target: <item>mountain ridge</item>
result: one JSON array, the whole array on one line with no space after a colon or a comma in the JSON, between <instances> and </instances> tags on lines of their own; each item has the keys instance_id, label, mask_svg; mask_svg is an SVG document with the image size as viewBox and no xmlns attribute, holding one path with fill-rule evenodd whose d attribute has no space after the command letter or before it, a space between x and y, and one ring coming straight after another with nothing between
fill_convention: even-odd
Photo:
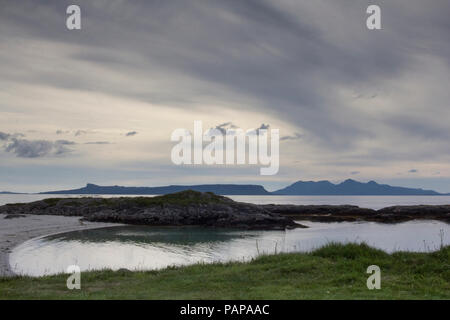
<instances>
[{"instance_id":1,"label":"mountain ridge","mask_svg":"<svg viewBox=\"0 0 450 320\"><path fill-rule=\"evenodd\" d=\"M448 195L439 193L433 190L426 190L419 188L410 188L394 186L391 186L387 184L380 184L372 180L366 183L360 182L352 179L348 179L335 185L327 180L319 181L298 181L282 189L272 192L276 195Z\"/></svg>"},{"instance_id":2,"label":"mountain ridge","mask_svg":"<svg viewBox=\"0 0 450 320\"><path fill-rule=\"evenodd\" d=\"M380 184L372 180L366 183L357 181L352 179L348 179L340 183L335 184L327 180L315 181L298 181L284 188L271 192L267 191L263 186L251 184L212 184L190 185L174 185L151 187L129 187L114 185L116 186L102 186L90 183L87 183L85 187L75 189L41 192L38 194L108 194L112 195L116 194L131 195L157 195L190 190L202 192L212 192L219 195L450 195L445 193L439 193L433 190L427 190L419 188L410 188L393 186L386 184Z\"/></svg>"},{"instance_id":3,"label":"mountain ridge","mask_svg":"<svg viewBox=\"0 0 450 320\"><path fill-rule=\"evenodd\" d=\"M112 186L101 186L90 183L88 183L85 187L77 189L56 191L42 192L39 194L103 194L146 195L156 195L165 194L190 190L202 192L212 192L219 195L270 195L270 194L263 186L257 185L221 184L208 184L185 186L187 185L174 185L154 187L136 187Z\"/></svg>"}]
</instances>

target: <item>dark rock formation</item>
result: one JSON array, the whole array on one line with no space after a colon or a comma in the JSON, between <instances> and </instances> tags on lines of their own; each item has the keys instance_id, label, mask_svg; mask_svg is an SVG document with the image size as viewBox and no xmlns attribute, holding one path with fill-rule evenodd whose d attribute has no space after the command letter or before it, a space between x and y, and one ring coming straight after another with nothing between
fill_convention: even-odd
<instances>
[{"instance_id":1,"label":"dark rock formation","mask_svg":"<svg viewBox=\"0 0 450 320\"><path fill-rule=\"evenodd\" d=\"M444 221L450 223L450 205L395 206L376 210L349 205L259 205L237 202L223 196L219 196L212 193L203 193L195 191L184 191L163 196L149 197L91 198L87 197L79 198L52 198L25 204L11 204L0 207L0 213L17 215L26 214L79 216L88 221L111 222L130 224L169 226L196 225L212 227L224 227L254 229L280 229L304 227L293 220L303 220L329 222L354 221L373 221L387 223L394 223L417 219L431 219Z\"/></svg>"},{"instance_id":2,"label":"dark rock formation","mask_svg":"<svg viewBox=\"0 0 450 320\"><path fill-rule=\"evenodd\" d=\"M377 214L375 210L371 209L361 208L357 206L347 205L272 205L262 205L263 208L273 213L299 220L320 221L326 222L353 221L359 220L372 221Z\"/></svg>"},{"instance_id":3,"label":"dark rock formation","mask_svg":"<svg viewBox=\"0 0 450 320\"><path fill-rule=\"evenodd\" d=\"M450 223L450 205L416 205L414 206L394 206L381 209L377 211L380 216L393 221L398 220L428 219L441 220Z\"/></svg>"},{"instance_id":4,"label":"dark rock formation","mask_svg":"<svg viewBox=\"0 0 450 320\"><path fill-rule=\"evenodd\" d=\"M52 198L25 204L11 204L0 207L0 213L13 214L59 215L72 216L81 216L85 220L103 222L113 222L131 224L169 226L198 225L212 227L226 227L250 229L281 229L303 227L291 219L269 211L258 205L236 202L228 198L210 193L204 193L193 191L185 191L177 193L155 197L145 197L95 198Z\"/></svg>"},{"instance_id":5,"label":"dark rock formation","mask_svg":"<svg viewBox=\"0 0 450 320\"><path fill-rule=\"evenodd\" d=\"M355 221L359 220L366 221L373 221L385 223L392 223L422 219L441 220L450 223L450 205L426 205L404 206L398 206L388 207L378 210L363 208L357 206L345 205L263 205L262 207L268 211L298 220L320 221L324 222Z\"/></svg>"},{"instance_id":6,"label":"dark rock formation","mask_svg":"<svg viewBox=\"0 0 450 320\"><path fill-rule=\"evenodd\" d=\"M8 214L3 218L6 219L12 219L26 217L25 215L19 214Z\"/></svg>"}]
</instances>

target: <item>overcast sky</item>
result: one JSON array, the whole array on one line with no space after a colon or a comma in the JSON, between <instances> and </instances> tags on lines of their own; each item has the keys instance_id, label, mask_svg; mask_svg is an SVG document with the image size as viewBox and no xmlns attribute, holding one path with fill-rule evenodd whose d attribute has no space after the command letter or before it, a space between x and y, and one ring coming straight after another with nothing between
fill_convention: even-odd
<instances>
[{"instance_id":1,"label":"overcast sky","mask_svg":"<svg viewBox=\"0 0 450 320\"><path fill-rule=\"evenodd\" d=\"M224 183L260 183L270 190L287 185L297 180L330 180L335 182L350 178L362 181L372 180L404 186L422 187L450 193L450 19L450 2L446 0L392 0L388 1L332 0L162 0L122 1L118 0L62 1L0 1L0 190L35 191L79 187L89 182L105 185L151 186L173 184ZM205 127L215 127L225 123L245 129L256 128L264 124L280 130L280 172L273 176L259 176L259 166L212 167L208 166L184 167L172 165L170 134L176 128L193 129L193 120L202 120ZM70 31L66 28L66 9L69 4L78 4L81 8L82 29ZM369 4L378 4L381 8L382 30L368 30L366 26L366 9Z\"/></svg>"}]
</instances>

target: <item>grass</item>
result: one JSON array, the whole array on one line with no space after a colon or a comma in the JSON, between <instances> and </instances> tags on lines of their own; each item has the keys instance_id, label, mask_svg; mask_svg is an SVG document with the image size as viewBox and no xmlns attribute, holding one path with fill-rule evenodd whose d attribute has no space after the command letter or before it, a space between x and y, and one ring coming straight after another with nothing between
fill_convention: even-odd
<instances>
[{"instance_id":1,"label":"grass","mask_svg":"<svg viewBox=\"0 0 450 320\"><path fill-rule=\"evenodd\" d=\"M42 200L47 204L53 206L57 204L61 199L62 198L49 198Z\"/></svg>"},{"instance_id":2,"label":"grass","mask_svg":"<svg viewBox=\"0 0 450 320\"><path fill-rule=\"evenodd\" d=\"M85 197L79 198L49 198L41 200L50 206L55 206L59 204L67 206L75 206L73 207L82 206L85 202L85 200L90 200L88 206L92 207L102 205L110 207L115 207L124 205L142 207L170 205L180 205L184 206L194 204L228 203L229 201L224 197L208 192L203 193L191 190L188 190L159 196L149 197L122 197L100 198ZM20 206L25 204L8 204L11 206Z\"/></svg>"},{"instance_id":3,"label":"grass","mask_svg":"<svg viewBox=\"0 0 450 320\"><path fill-rule=\"evenodd\" d=\"M293 253L261 256L248 263L237 262L221 264L199 264L182 267L171 267L160 271L130 272L104 270L100 271L84 272L81 276L81 290L67 290L66 285L67 274L37 278L25 277L0 278L0 299L450 299L450 245L432 253L421 253L401 252L389 254L362 244L348 244L344 245L332 243L311 253ZM381 290L368 290L366 286L368 265L378 265L381 269Z\"/></svg>"},{"instance_id":4,"label":"grass","mask_svg":"<svg viewBox=\"0 0 450 320\"><path fill-rule=\"evenodd\" d=\"M119 198L123 201L140 206L145 207L153 205L162 205L167 204L182 205L199 204L222 203L226 202L226 198L215 194L211 192L203 193L191 190L188 190L180 192L158 196L152 197L137 197L131 198L129 197ZM106 200L115 200L113 198Z\"/></svg>"}]
</instances>

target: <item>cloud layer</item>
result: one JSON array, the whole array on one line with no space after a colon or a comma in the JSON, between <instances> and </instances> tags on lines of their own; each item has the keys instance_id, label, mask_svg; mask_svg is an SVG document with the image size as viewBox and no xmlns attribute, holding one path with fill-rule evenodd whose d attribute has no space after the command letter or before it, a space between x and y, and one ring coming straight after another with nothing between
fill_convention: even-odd
<instances>
[{"instance_id":1,"label":"cloud layer","mask_svg":"<svg viewBox=\"0 0 450 320\"><path fill-rule=\"evenodd\" d=\"M170 164L170 132L176 128L192 126L192 120L203 120L211 127L223 130L237 123L244 129L270 123L271 128L279 128L282 139L280 181L304 178L313 179L341 179L351 173L371 180L404 175L433 180L436 172L444 179L450 179L450 130L449 121L450 45L448 41L450 2L443 0L428 2L417 0L377 1L381 8L383 30L371 31L365 27L366 9L372 1L342 0L295 1L239 0L110 1L79 1L82 13L82 31L68 31L65 27L65 10L70 1L19 1L1 1L0 22L0 126L4 132L40 131L30 138L12 137L0 132L0 141L8 141L3 152L29 159L52 155L69 155L70 145L59 142L61 137L76 140L79 160L90 166L107 166L121 170L125 162L138 159L153 169L160 168L160 176L171 174L163 169ZM196 170L193 174L185 173L178 179L193 182L203 179ZM229 179L251 179L253 172L250 168L246 174L229 175ZM106 144L100 148L101 142L114 142L114 148ZM88 141L90 133L95 133L95 141ZM154 184L149 180L141 184Z\"/></svg>"}]
</instances>

